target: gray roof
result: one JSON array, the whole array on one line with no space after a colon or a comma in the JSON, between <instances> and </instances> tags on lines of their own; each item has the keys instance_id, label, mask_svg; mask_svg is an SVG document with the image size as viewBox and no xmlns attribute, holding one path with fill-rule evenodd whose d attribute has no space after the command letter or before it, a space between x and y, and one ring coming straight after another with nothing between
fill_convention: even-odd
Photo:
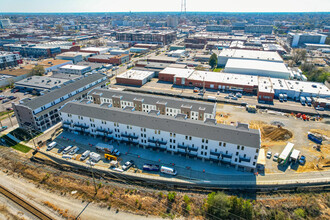
<instances>
[{"instance_id":1,"label":"gray roof","mask_svg":"<svg viewBox=\"0 0 330 220\"><path fill-rule=\"evenodd\" d=\"M58 89L47 92L43 95L32 99L27 101L22 104L32 109L32 110L36 109L64 96L72 92L89 84L105 77L105 75L98 73L94 73L96 74L88 75L80 79L76 80L71 83L65 85Z\"/></svg>"},{"instance_id":2,"label":"gray roof","mask_svg":"<svg viewBox=\"0 0 330 220\"><path fill-rule=\"evenodd\" d=\"M46 89L51 89L61 86L65 83L69 81L68 79L59 79L51 77L45 76L33 76L26 78L15 83L15 86L17 86L39 89L37 90Z\"/></svg>"},{"instance_id":3,"label":"gray roof","mask_svg":"<svg viewBox=\"0 0 330 220\"><path fill-rule=\"evenodd\" d=\"M167 103L166 107L180 109L182 105L183 106L192 106L191 110L194 111L198 112L199 108L205 108L205 113L212 114L214 113L215 109L215 104L210 104L205 102L201 102L183 99L173 98L169 97L161 96L146 94L142 94L131 92L119 90L109 89L95 89L89 93L89 95L93 94L95 92L101 94L102 94L101 97L111 99L113 95L118 96L122 96L122 100L124 101L128 101L133 102L134 99L144 100L142 104L149 104L156 105L157 102L162 103Z\"/></svg>"},{"instance_id":4,"label":"gray roof","mask_svg":"<svg viewBox=\"0 0 330 220\"><path fill-rule=\"evenodd\" d=\"M129 111L118 108L97 105L95 104L89 104L77 102L68 102L61 110L61 112L93 118L108 121L140 127L164 131L212 140L219 141L256 148L260 148L260 134L259 130L251 129L246 129L242 127L238 128L235 126L219 124L205 123L202 121L187 119L176 119L176 118L164 115L149 114L144 112L136 111Z\"/></svg>"}]
</instances>

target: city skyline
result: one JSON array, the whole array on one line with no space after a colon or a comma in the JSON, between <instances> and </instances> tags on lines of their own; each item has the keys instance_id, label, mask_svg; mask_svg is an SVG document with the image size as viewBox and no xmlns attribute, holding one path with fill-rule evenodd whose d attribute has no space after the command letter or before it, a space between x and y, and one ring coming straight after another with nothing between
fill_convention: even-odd
<instances>
[{"instance_id":1,"label":"city skyline","mask_svg":"<svg viewBox=\"0 0 330 220\"><path fill-rule=\"evenodd\" d=\"M13 12L49 13L56 12L62 13L77 12L157 12L179 12L181 9L181 0L170 0L162 2L146 0L134 1L115 2L110 0L99 0L91 2L90 0L60 0L56 1L43 0L30 0L28 6L24 0L18 0L10 2L2 0L0 0L1 10L0 8L0 13ZM205 0L202 5L199 1L187 1L187 12L330 12L330 1L326 0L301 0L303 1L295 0L288 1L282 0L277 0L276 5L267 3L261 0L253 0L249 1L239 0L235 0L231 1L231 4L222 5L221 2L215 2L211 0Z\"/></svg>"}]
</instances>

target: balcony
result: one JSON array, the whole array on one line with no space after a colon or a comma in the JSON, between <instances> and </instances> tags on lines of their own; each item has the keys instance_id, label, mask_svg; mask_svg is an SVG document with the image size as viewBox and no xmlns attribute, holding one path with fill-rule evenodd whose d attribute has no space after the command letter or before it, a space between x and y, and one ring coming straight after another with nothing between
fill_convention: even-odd
<instances>
[{"instance_id":1,"label":"balcony","mask_svg":"<svg viewBox=\"0 0 330 220\"><path fill-rule=\"evenodd\" d=\"M190 151L188 152L187 153L188 156L193 156L193 157L197 156L197 152Z\"/></svg>"},{"instance_id":2,"label":"balcony","mask_svg":"<svg viewBox=\"0 0 330 220\"><path fill-rule=\"evenodd\" d=\"M188 150L191 151L197 152L198 151L198 147L188 146ZM197 153L196 152L196 154L197 154Z\"/></svg>"},{"instance_id":3,"label":"balcony","mask_svg":"<svg viewBox=\"0 0 330 220\"><path fill-rule=\"evenodd\" d=\"M232 158L232 154L228 154L222 153L222 157L224 158L228 158L231 159Z\"/></svg>"},{"instance_id":4,"label":"balcony","mask_svg":"<svg viewBox=\"0 0 330 220\"><path fill-rule=\"evenodd\" d=\"M186 154L186 149L178 148L178 151L177 152L182 154Z\"/></svg>"},{"instance_id":5,"label":"balcony","mask_svg":"<svg viewBox=\"0 0 330 220\"><path fill-rule=\"evenodd\" d=\"M148 142L154 143L157 144L163 145L167 144L167 141L160 140L158 139L154 139L148 138Z\"/></svg>"},{"instance_id":6,"label":"balcony","mask_svg":"<svg viewBox=\"0 0 330 220\"><path fill-rule=\"evenodd\" d=\"M84 129L86 129L90 127L88 125L78 124L74 124L74 127L78 127Z\"/></svg>"},{"instance_id":7,"label":"balcony","mask_svg":"<svg viewBox=\"0 0 330 220\"><path fill-rule=\"evenodd\" d=\"M63 125L71 125L71 122L67 121L65 121L64 120Z\"/></svg>"},{"instance_id":8,"label":"balcony","mask_svg":"<svg viewBox=\"0 0 330 220\"><path fill-rule=\"evenodd\" d=\"M222 154L220 152L210 151L210 155L216 156L218 157Z\"/></svg>"},{"instance_id":9,"label":"balcony","mask_svg":"<svg viewBox=\"0 0 330 220\"><path fill-rule=\"evenodd\" d=\"M241 162L241 161L250 163L251 159L251 157L248 158L244 157L246 158L239 156L239 162Z\"/></svg>"},{"instance_id":10,"label":"balcony","mask_svg":"<svg viewBox=\"0 0 330 220\"><path fill-rule=\"evenodd\" d=\"M182 149L186 150L188 147L188 146L180 144L179 144L176 146L180 149Z\"/></svg>"},{"instance_id":11,"label":"balcony","mask_svg":"<svg viewBox=\"0 0 330 220\"><path fill-rule=\"evenodd\" d=\"M100 132L107 134L111 134L114 132L112 130L108 130L100 128L95 129L97 130L95 131Z\"/></svg>"},{"instance_id":12,"label":"balcony","mask_svg":"<svg viewBox=\"0 0 330 220\"><path fill-rule=\"evenodd\" d=\"M138 136L136 135L131 134L121 133L121 136L126 138L137 139L138 139Z\"/></svg>"}]
</instances>

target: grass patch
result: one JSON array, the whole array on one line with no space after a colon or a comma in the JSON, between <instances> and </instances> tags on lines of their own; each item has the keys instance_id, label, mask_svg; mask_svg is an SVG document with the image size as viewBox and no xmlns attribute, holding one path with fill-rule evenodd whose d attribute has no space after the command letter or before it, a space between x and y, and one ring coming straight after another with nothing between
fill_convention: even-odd
<instances>
[{"instance_id":1,"label":"grass patch","mask_svg":"<svg viewBox=\"0 0 330 220\"><path fill-rule=\"evenodd\" d=\"M31 149L31 148L21 144L17 144L11 147L14 149L15 149L24 153L28 153Z\"/></svg>"},{"instance_id":2,"label":"grass patch","mask_svg":"<svg viewBox=\"0 0 330 220\"><path fill-rule=\"evenodd\" d=\"M219 72L224 68L216 68L212 70L214 71L212 72Z\"/></svg>"},{"instance_id":3,"label":"grass patch","mask_svg":"<svg viewBox=\"0 0 330 220\"><path fill-rule=\"evenodd\" d=\"M6 116L5 115L7 116L9 113L9 115L14 111L12 110L10 111L4 111L0 112L0 117L2 116Z\"/></svg>"}]
</instances>

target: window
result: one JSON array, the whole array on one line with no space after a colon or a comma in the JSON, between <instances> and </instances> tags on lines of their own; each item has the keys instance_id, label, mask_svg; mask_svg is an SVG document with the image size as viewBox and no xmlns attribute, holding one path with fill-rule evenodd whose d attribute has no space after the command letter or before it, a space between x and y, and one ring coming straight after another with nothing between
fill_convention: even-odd
<instances>
[{"instance_id":1,"label":"window","mask_svg":"<svg viewBox=\"0 0 330 220\"><path fill-rule=\"evenodd\" d=\"M257 163L253 162L253 166L255 166L255 164Z\"/></svg>"},{"instance_id":2,"label":"window","mask_svg":"<svg viewBox=\"0 0 330 220\"><path fill-rule=\"evenodd\" d=\"M240 148L239 144L237 147L238 151Z\"/></svg>"},{"instance_id":3,"label":"window","mask_svg":"<svg viewBox=\"0 0 330 220\"><path fill-rule=\"evenodd\" d=\"M203 146L202 144L201 149L204 149L204 145Z\"/></svg>"},{"instance_id":4,"label":"window","mask_svg":"<svg viewBox=\"0 0 330 220\"><path fill-rule=\"evenodd\" d=\"M176 134L174 132L173 137L176 137Z\"/></svg>"},{"instance_id":5,"label":"window","mask_svg":"<svg viewBox=\"0 0 330 220\"><path fill-rule=\"evenodd\" d=\"M174 143L177 141L174 139L173 142Z\"/></svg>"},{"instance_id":6,"label":"window","mask_svg":"<svg viewBox=\"0 0 330 220\"><path fill-rule=\"evenodd\" d=\"M246 154L244 154L244 158L246 158Z\"/></svg>"},{"instance_id":7,"label":"window","mask_svg":"<svg viewBox=\"0 0 330 220\"><path fill-rule=\"evenodd\" d=\"M192 137L190 135L189 140L192 140Z\"/></svg>"},{"instance_id":8,"label":"window","mask_svg":"<svg viewBox=\"0 0 330 220\"><path fill-rule=\"evenodd\" d=\"M157 134L157 131L155 129L155 134Z\"/></svg>"},{"instance_id":9,"label":"window","mask_svg":"<svg viewBox=\"0 0 330 220\"><path fill-rule=\"evenodd\" d=\"M202 143L204 143L204 139L202 139Z\"/></svg>"},{"instance_id":10,"label":"window","mask_svg":"<svg viewBox=\"0 0 330 220\"><path fill-rule=\"evenodd\" d=\"M259 151L259 149L256 149L256 153L260 152Z\"/></svg>"},{"instance_id":11,"label":"window","mask_svg":"<svg viewBox=\"0 0 330 220\"><path fill-rule=\"evenodd\" d=\"M235 162L237 162L237 158L235 158Z\"/></svg>"},{"instance_id":12,"label":"window","mask_svg":"<svg viewBox=\"0 0 330 220\"><path fill-rule=\"evenodd\" d=\"M244 150L244 146L242 146L241 150Z\"/></svg>"},{"instance_id":13,"label":"window","mask_svg":"<svg viewBox=\"0 0 330 220\"><path fill-rule=\"evenodd\" d=\"M172 137L172 133L170 133L170 137Z\"/></svg>"},{"instance_id":14,"label":"window","mask_svg":"<svg viewBox=\"0 0 330 220\"><path fill-rule=\"evenodd\" d=\"M172 143L172 139L170 139L170 143Z\"/></svg>"},{"instance_id":15,"label":"window","mask_svg":"<svg viewBox=\"0 0 330 220\"><path fill-rule=\"evenodd\" d=\"M222 146L222 142L219 142L219 146Z\"/></svg>"},{"instance_id":16,"label":"window","mask_svg":"<svg viewBox=\"0 0 330 220\"><path fill-rule=\"evenodd\" d=\"M201 151L201 155L203 155L203 153L205 152Z\"/></svg>"},{"instance_id":17,"label":"window","mask_svg":"<svg viewBox=\"0 0 330 220\"><path fill-rule=\"evenodd\" d=\"M226 147L226 143L223 143L223 147Z\"/></svg>"},{"instance_id":18,"label":"window","mask_svg":"<svg viewBox=\"0 0 330 220\"><path fill-rule=\"evenodd\" d=\"M205 146L205 150L207 150L208 146Z\"/></svg>"},{"instance_id":19,"label":"window","mask_svg":"<svg viewBox=\"0 0 330 220\"><path fill-rule=\"evenodd\" d=\"M238 156L238 154L240 153L236 152L236 156Z\"/></svg>"},{"instance_id":20,"label":"window","mask_svg":"<svg viewBox=\"0 0 330 220\"><path fill-rule=\"evenodd\" d=\"M254 159L257 159L257 156L255 156Z\"/></svg>"},{"instance_id":21,"label":"window","mask_svg":"<svg viewBox=\"0 0 330 220\"><path fill-rule=\"evenodd\" d=\"M206 140L206 143L208 143L208 140Z\"/></svg>"},{"instance_id":22,"label":"window","mask_svg":"<svg viewBox=\"0 0 330 220\"><path fill-rule=\"evenodd\" d=\"M159 135L161 133L159 129L158 132Z\"/></svg>"},{"instance_id":23,"label":"window","mask_svg":"<svg viewBox=\"0 0 330 220\"><path fill-rule=\"evenodd\" d=\"M188 140L188 136L185 136L185 139Z\"/></svg>"}]
</instances>

